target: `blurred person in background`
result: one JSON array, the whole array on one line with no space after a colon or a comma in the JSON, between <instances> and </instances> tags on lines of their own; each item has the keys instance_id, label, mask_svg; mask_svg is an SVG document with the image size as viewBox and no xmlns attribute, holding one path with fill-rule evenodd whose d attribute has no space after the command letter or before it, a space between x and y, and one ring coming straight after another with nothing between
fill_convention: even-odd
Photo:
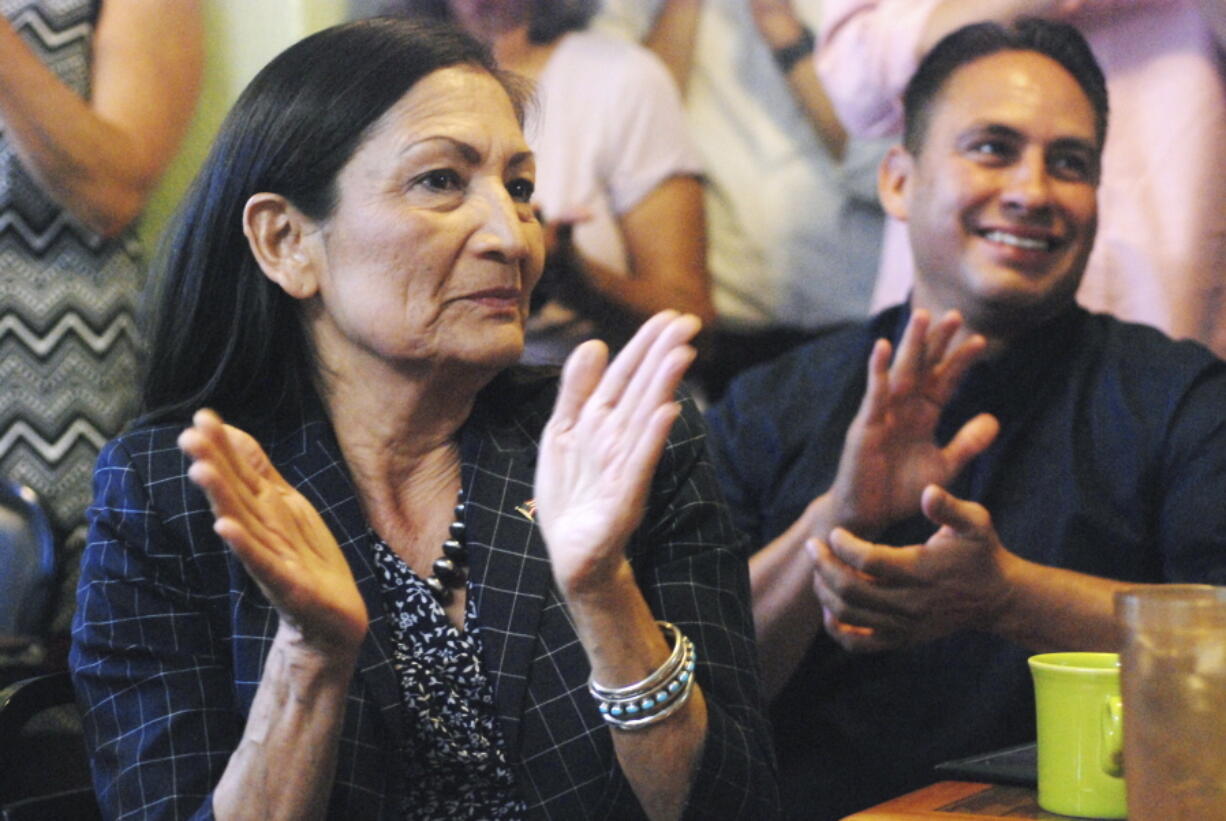
<instances>
[{"instance_id":1,"label":"blurred person in background","mask_svg":"<svg viewBox=\"0 0 1226 821\"><path fill-rule=\"evenodd\" d=\"M135 409L139 347L134 316L142 278L141 255L133 227L161 174L173 156L193 112L201 78L203 49L199 0L0 0L0 386L0 477L32 487L42 499L59 534L62 582L52 630L66 633L72 610L77 561L84 541L91 472L101 444L118 432Z\"/></svg>"},{"instance_id":2,"label":"blurred person in background","mask_svg":"<svg viewBox=\"0 0 1226 821\"><path fill-rule=\"evenodd\" d=\"M718 396L727 380L745 367L773 357L830 326L866 317L879 261L882 215L876 194L876 170L888 142L849 139L831 107L812 61L822 0L605 0L598 25L631 38L644 40L670 68L683 91L689 125L705 165L705 201L708 224L708 260L717 319L713 334L714 354L700 363L712 399Z\"/></svg>"}]
</instances>

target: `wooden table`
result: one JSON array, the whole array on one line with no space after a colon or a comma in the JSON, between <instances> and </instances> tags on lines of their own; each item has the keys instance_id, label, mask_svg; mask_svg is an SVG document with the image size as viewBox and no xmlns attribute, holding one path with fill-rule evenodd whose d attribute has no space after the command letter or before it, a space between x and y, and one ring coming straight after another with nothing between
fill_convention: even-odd
<instances>
[{"instance_id":1,"label":"wooden table","mask_svg":"<svg viewBox=\"0 0 1226 821\"><path fill-rule=\"evenodd\" d=\"M1053 819L1057 821L1069 821L1070 817L1048 812L1038 806L1036 792L1034 788L955 781L943 781L849 816L843 821L984 821L989 818L1010 821L1017 819Z\"/></svg>"}]
</instances>

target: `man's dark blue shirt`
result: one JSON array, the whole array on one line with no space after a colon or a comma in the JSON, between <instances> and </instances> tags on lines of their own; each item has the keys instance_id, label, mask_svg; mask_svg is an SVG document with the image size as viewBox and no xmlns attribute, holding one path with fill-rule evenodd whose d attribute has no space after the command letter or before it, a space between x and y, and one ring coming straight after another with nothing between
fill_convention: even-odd
<instances>
[{"instance_id":1,"label":"man's dark blue shirt","mask_svg":"<svg viewBox=\"0 0 1226 821\"><path fill-rule=\"evenodd\" d=\"M1129 582L1190 581L1226 584L1226 364L1195 343L1173 342L1156 330L1074 308L1014 342L998 358L974 365L940 419L937 438L943 443L976 413L990 412L1002 422L998 439L949 486L951 493L985 505L1006 549L1035 562ZM932 781L934 763L1034 739L1033 698L1024 648L986 633L967 631L903 650L874 654L848 654L821 634L772 710L785 806L794 818L836 818ZM740 377L708 415L716 467L736 522L757 549L780 535L833 480L845 435L865 391L867 362L874 339L900 339L909 311L900 305L863 324L836 330ZM919 514L892 527L874 541L900 545L924 542L936 528Z\"/></svg>"}]
</instances>

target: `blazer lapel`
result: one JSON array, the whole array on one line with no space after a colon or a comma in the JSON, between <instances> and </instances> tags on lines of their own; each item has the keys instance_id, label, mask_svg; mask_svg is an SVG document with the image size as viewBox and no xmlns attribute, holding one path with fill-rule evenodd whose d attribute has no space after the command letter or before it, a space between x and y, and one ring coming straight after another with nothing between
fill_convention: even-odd
<instances>
[{"instance_id":1,"label":"blazer lapel","mask_svg":"<svg viewBox=\"0 0 1226 821\"><path fill-rule=\"evenodd\" d=\"M497 711L508 749L517 750L531 664L536 656L542 606L551 594L552 574L546 548L527 505L532 501L537 448L534 431L540 430L552 402L553 380L513 369L492 382L461 434L462 480L466 495L466 539L469 549L470 594L474 597L482 633L483 661L494 692ZM315 408L301 426L269 447L269 456L282 475L314 505L338 541L351 568L370 617L369 631L358 656L358 675L382 717L397 749L404 746L404 707L394 667L391 632L384 611L379 576L367 550L368 526L330 425L321 409Z\"/></svg>"},{"instance_id":2,"label":"blazer lapel","mask_svg":"<svg viewBox=\"0 0 1226 821\"><path fill-rule=\"evenodd\" d=\"M316 418L309 421L270 449L270 457L282 475L314 505L338 542L352 571L370 620L367 636L360 649L357 665L357 677L365 687L398 750L404 743L404 708L399 683L392 665L393 642L385 614L379 577L368 550L368 526L330 425L325 418Z\"/></svg>"},{"instance_id":3,"label":"blazer lapel","mask_svg":"<svg viewBox=\"0 0 1226 821\"><path fill-rule=\"evenodd\" d=\"M461 439L466 505L466 536L469 547L470 595L474 596L482 633L483 659L494 693L497 710L508 750L517 750L530 668L537 651L540 614L552 586L552 574L545 545L533 517L532 502L537 445L525 428L515 423L480 423L467 425Z\"/></svg>"}]
</instances>

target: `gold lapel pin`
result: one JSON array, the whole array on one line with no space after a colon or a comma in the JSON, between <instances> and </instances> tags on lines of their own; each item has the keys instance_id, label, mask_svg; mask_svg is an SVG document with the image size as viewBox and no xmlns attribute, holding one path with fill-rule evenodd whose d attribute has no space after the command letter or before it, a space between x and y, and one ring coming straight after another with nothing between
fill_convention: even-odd
<instances>
[{"instance_id":1,"label":"gold lapel pin","mask_svg":"<svg viewBox=\"0 0 1226 821\"><path fill-rule=\"evenodd\" d=\"M536 507L535 499L530 499L519 505L514 509L523 516L530 522L534 523L535 519Z\"/></svg>"}]
</instances>

